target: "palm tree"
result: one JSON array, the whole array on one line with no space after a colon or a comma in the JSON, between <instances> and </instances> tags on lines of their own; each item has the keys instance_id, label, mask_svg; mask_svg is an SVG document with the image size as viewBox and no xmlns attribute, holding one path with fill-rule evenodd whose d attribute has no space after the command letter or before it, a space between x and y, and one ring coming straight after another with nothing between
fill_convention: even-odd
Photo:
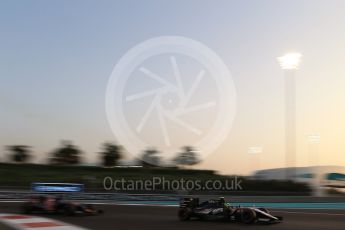
<instances>
[{"instance_id":1,"label":"palm tree","mask_svg":"<svg viewBox=\"0 0 345 230\"><path fill-rule=\"evenodd\" d=\"M53 151L52 156L53 154L51 161L52 164L64 164L66 165L71 164L73 164L71 165L80 163L80 155L82 152L77 146L73 145L71 141L62 141L61 143L61 147L60 147Z\"/></svg>"},{"instance_id":2,"label":"palm tree","mask_svg":"<svg viewBox=\"0 0 345 230\"><path fill-rule=\"evenodd\" d=\"M102 146L102 150L101 154L102 160L102 165L106 167L109 167L117 165L119 160L122 158L122 147L118 145L110 143L104 143Z\"/></svg>"},{"instance_id":3,"label":"palm tree","mask_svg":"<svg viewBox=\"0 0 345 230\"><path fill-rule=\"evenodd\" d=\"M179 154L175 157L174 161L177 165L186 166L191 166L200 163L200 161L199 157L193 147L189 146L186 146L182 148L182 152L178 153Z\"/></svg>"},{"instance_id":4,"label":"palm tree","mask_svg":"<svg viewBox=\"0 0 345 230\"><path fill-rule=\"evenodd\" d=\"M20 145L14 145L12 146L8 146L7 148L11 153L11 160L18 163L23 163L27 162L30 157L30 151L31 153L30 146Z\"/></svg>"},{"instance_id":5,"label":"palm tree","mask_svg":"<svg viewBox=\"0 0 345 230\"><path fill-rule=\"evenodd\" d=\"M159 150L158 152L155 148L147 148L149 149L145 150L141 158L142 158L142 166L145 167L159 167L161 162L161 160L158 154L159 154Z\"/></svg>"}]
</instances>

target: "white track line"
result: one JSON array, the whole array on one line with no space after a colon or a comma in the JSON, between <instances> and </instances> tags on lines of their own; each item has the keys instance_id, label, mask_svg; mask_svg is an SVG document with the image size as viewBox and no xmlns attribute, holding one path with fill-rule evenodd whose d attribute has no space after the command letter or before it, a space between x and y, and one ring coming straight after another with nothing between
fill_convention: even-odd
<instances>
[{"instance_id":1,"label":"white track line","mask_svg":"<svg viewBox=\"0 0 345 230\"><path fill-rule=\"evenodd\" d=\"M274 210L274 212L284 213L293 214L305 214L309 215L307 214L314 215L322 215L337 216L345 216L345 214L337 213L325 213L327 212L323 213L307 212L301 212L295 211L297 212L291 211L284 211Z\"/></svg>"}]
</instances>

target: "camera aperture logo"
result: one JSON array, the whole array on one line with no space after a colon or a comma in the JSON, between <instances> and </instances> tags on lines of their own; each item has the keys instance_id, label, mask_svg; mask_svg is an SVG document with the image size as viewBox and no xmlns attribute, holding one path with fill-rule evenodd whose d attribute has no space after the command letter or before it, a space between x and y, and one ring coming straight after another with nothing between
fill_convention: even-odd
<instances>
[{"instance_id":1,"label":"camera aperture logo","mask_svg":"<svg viewBox=\"0 0 345 230\"><path fill-rule=\"evenodd\" d=\"M128 51L115 66L109 80L106 95L106 114L112 130L116 138L126 149L130 153L136 156L148 147L154 146L162 152L164 157L170 158L183 146L193 146L199 151L201 159L216 150L225 139L230 131L236 110L236 93L232 78L228 69L219 56L213 51L202 43L188 38L176 36L164 36L150 39L139 44Z\"/></svg>"}]
</instances>

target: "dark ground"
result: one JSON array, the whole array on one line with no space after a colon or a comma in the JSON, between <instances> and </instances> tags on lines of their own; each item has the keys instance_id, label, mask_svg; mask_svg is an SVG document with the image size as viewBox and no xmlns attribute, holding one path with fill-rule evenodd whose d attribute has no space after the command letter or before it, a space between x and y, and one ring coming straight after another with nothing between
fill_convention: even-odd
<instances>
[{"instance_id":1,"label":"dark ground","mask_svg":"<svg viewBox=\"0 0 345 230\"><path fill-rule=\"evenodd\" d=\"M106 212L101 216L83 217L69 217L49 215L48 217L57 219L65 222L70 223L94 230L107 230L120 229L129 230L148 229L152 230L156 229L162 230L207 229L207 230L230 229L234 230L239 229L287 229L296 230L301 229L306 230L311 229L315 230L322 229L332 230L338 229L345 230L345 210L291 210L273 210L272 214L284 216L284 222L272 225L247 225L235 223L194 221L182 222L178 220L176 215L177 207L163 207L141 206L119 205L98 205L97 207L102 209ZM0 213L18 213L20 209L20 203L0 203ZM0 225L0 230L8 230L4 228Z\"/></svg>"}]
</instances>

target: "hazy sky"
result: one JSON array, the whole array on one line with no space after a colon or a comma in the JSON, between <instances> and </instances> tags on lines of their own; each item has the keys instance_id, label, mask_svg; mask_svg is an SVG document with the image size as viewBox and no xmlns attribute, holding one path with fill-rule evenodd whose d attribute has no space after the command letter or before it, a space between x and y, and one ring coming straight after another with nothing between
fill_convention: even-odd
<instances>
[{"instance_id":1,"label":"hazy sky","mask_svg":"<svg viewBox=\"0 0 345 230\"><path fill-rule=\"evenodd\" d=\"M115 140L106 118L104 100L108 79L114 66L128 49L141 42L157 36L172 35L188 37L204 43L221 57L231 72L237 92L237 111L232 129L226 141L198 167L214 169L227 173L250 173L253 159L247 152L249 146L263 146L259 168L284 167L284 88L283 73L275 58L289 51L297 51L303 53L303 60L297 75L297 165L308 165L308 148L307 134L320 132L321 142L319 146L320 164L345 165L345 18L345 0L298 0L292 1L266 0L223 0L184 0L168 1L162 0L112 1L62 0L56 1L34 0L0 0L0 146L12 144L25 144L33 146L36 154L43 157L63 139L72 140L84 150L88 161L94 161L101 142Z\"/></svg>"}]
</instances>

